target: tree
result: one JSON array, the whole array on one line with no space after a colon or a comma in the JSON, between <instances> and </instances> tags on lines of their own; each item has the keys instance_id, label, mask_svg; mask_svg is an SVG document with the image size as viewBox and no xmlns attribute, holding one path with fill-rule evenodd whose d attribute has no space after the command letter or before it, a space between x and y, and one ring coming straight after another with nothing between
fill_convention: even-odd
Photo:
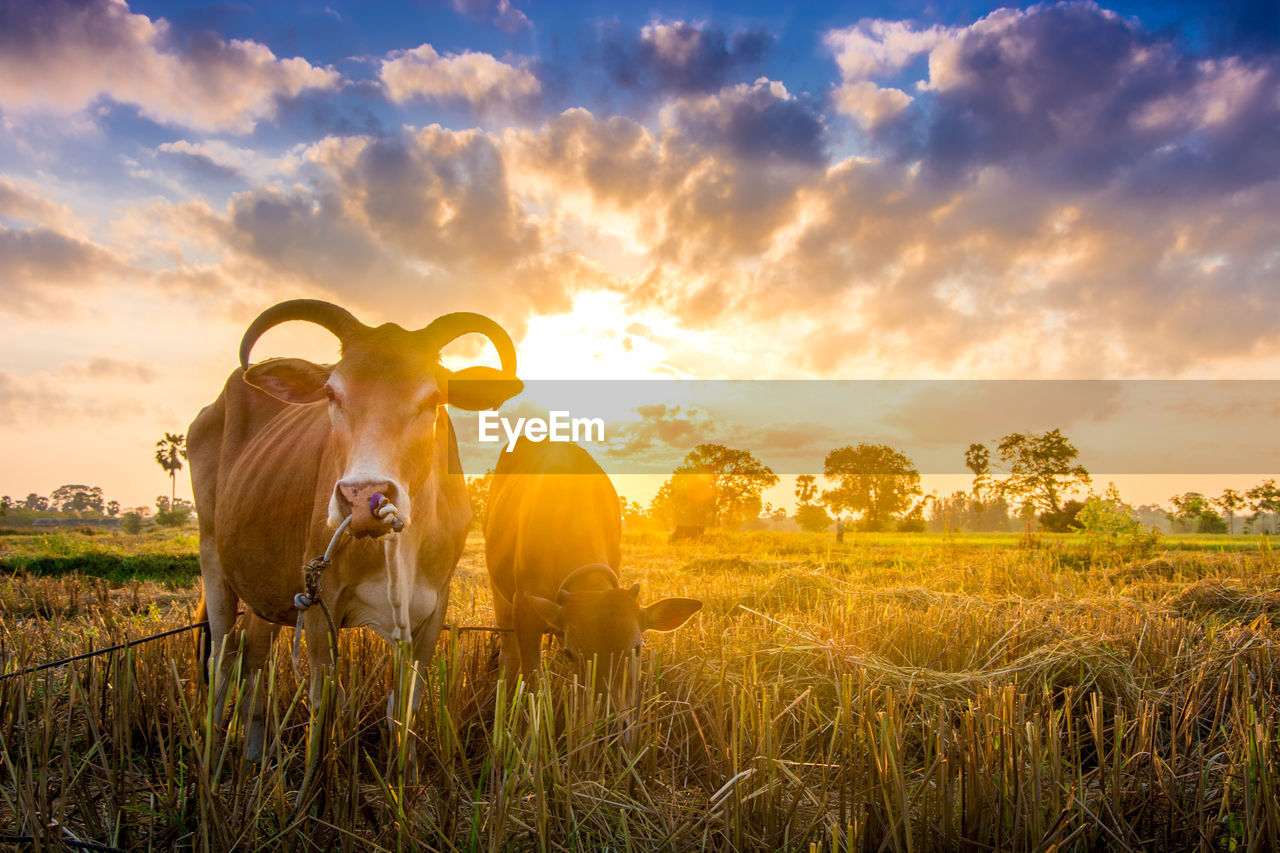
<instances>
[{"instance_id":1,"label":"tree","mask_svg":"<svg viewBox=\"0 0 1280 853\"><path fill-rule=\"evenodd\" d=\"M49 506L48 499L35 493L30 493L26 498L24 502L25 508L32 511L43 511L47 510Z\"/></svg>"},{"instance_id":2,"label":"tree","mask_svg":"<svg viewBox=\"0 0 1280 853\"><path fill-rule=\"evenodd\" d=\"M819 492L814 475L799 475L796 479L794 492L797 502L797 506L794 518L797 524L804 530L808 532L822 532L831 525L832 520L824 508L817 503Z\"/></svg>"},{"instance_id":3,"label":"tree","mask_svg":"<svg viewBox=\"0 0 1280 853\"><path fill-rule=\"evenodd\" d=\"M1062 495L1074 487L1088 487L1091 481L1088 471L1083 465L1075 463L1078 453L1077 448L1057 429L1042 434L1028 433L1014 433L1004 436L996 447L1001 460L1008 473L999 486L1002 493L1028 502L1057 522L1062 516L1063 510Z\"/></svg>"},{"instance_id":4,"label":"tree","mask_svg":"<svg viewBox=\"0 0 1280 853\"><path fill-rule=\"evenodd\" d=\"M186 523L194 506L191 502L181 499L172 500L164 496L157 496L155 503L157 510L154 521L161 526L177 527Z\"/></svg>"},{"instance_id":5,"label":"tree","mask_svg":"<svg viewBox=\"0 0 1280 853\"><path fill-rule=\"evenodd\" d=\"M1129 532L1138 525L1133 508L1123 502L1114 483L1110 483L1103 496L1091 495L1084 503L1076 519L1079 528L1093 538L1115 541L1121 534Z\"/></svg>"},{"instance_id":6,"label":"tree","mask_svg":"<svg viewBox=\"0 0 1280 853\"><path fill-rule=\"evenodd\" d=\"M627 499L625 496L619 496L619 503L623 527L625 529L635 529L645 522L645 512L643 506L636 501Z\"/></svg>"},{"instance_id":7,"label":"tree","mask_svg":"<svg viewBox=\"0 0 1280 853\"><path fill-rule=\"evenodd\" d=\"M187 459L186 439L184 435L165 432L163 439L156 443L155 459L160 466L171 477L171 501L176 501L176 473L183 469L183 460Z\"/></svg>"},{"instance_id":8,"label":"tree","mask_svg":"<svg viewBox=\"0 0 1280 853\"><path fill-rule=\"evenodd\" d=\"M81 512L90 511L101 513L105 507L102 488L68 484L61 486L54 490L49 499L50 509L61 512Z\"/></svg>"},{"instance_id":9,"label":"tree","mask_svg":"<svg viewBox=\"0 0 1280 853\"><path fill-rule=\"evenodd\" d=\"M837 483L836 488L822 492L822 502L836 514L848 509L859 514L865 529L882 531L893 520L912 506L912 498L921 495L920 476L911 460L900 452L886 445L862 443L832 450L825 459L824 476Z\"/></svg>"},{"instance_id":10,"label":"tree","mask_svg":"<svg viewBox=\"0 0 1280 853\"><path fill-rule=\"evenodd\" d=\"M1222 493L1213 503L1225 513L1227 517L1228 533L1234 534L1234 519L1236 511L1246 506L1245 496L1233 489L1227 488Z\"/></svg>"},{"instance_id":11,"label":"tree","mask_svg":"<svg viewBox=\"0 0 1280 853\"><path fill-rule=\"evenodd\" d=\"M1226 533L1226 522L1212 509L1210 501L1200 492L1187 492L1182 495L1170 497L1175 510L1170 515L1176 529L1197 533Z\"/></svg>"},{"instance_id":12,"label":"tree","mask_svg":"<svg viewBox=\"0 0 1280 853\"><path fill-rule=\"evenodd\" d=\"M965 465L973 473L974 477L972 493L975 500L980 500L989 487L990 483L990 452L984 444L976 443L970 445L965 454Z\"/></svg>"},{"instance_id":13,"label":"tree","mask_svg":"<svg viewBox=\"0 0 1280 853\"><path fill-rule=\"evenodd\" d=\"M761 494L780 480L776 474L748 451L705 442L695 447L661 487L652 504L655 516L679 524L736 526L747 519L758 517L762 507Z\"/></svg>"},{"instance_id":14,"label":"tree","mask_svg":"<svg viewBox=\"0 0 1280 853\"><path fill-rule=\"evenodd\" d=\"M674 470L670 478L662 484L650 503L650 515L669 526L689 526L704 527L712 524L714 509L714 493L711 472L690 469L682 464Z\"/></svg>"},{"instance_id":15,"label":"tree","mask_svg":"<svg viewBox=\"0 0 1280 853\"><path fill-rule=\"evenodd\" d=\"M118 501L112 500L107 503L105 509L106 515L110 518L115 518L120 515L121 507Z\"/></svg>"},{"instance_id":16,"label":"tree","mask_svg":"<svg viewBox=\"0 0 1280 853\"><path fill-rule=\"evenodd\" d=\"M13 501L11 497L7 495L0 497L0 517L6 517L10 509L13 505Z\"/></svg>"},{"instance_id":17,"label":"tree","mask_svg":"<svg viewBox=\"0 0 1280 853\"><path fill-rule=\"evenodd\" d=\"M800 475L796 477L796 482L794 492L798 507L816 503L818 496L818 488L816 484L816 477L813 475Z\"/></svg>"},{"instance_id":18,"label":"tree","mask_svg":"<svg viewBox=\"0 0 1280 853\"><path fill-rule=\"evenodd\" d=\"M794 518L797 524L804 530L808 532L822 532L832 525L832 520L823 506L816 504L805 504L797 508Z\"/></svg>"},{"instance_id":19,"label":"tree","mask_svg":"<svg viewBox=\"0 0 1280 853\"><path fill-rule=\"evenodd\" d=\"M1075 499L1071 499L1064 502L1057 511L1046 511L1039 514L1038 519L1043 529L1047 531L1061 533L1079 529L1078 516L1085 506L1085 502Z\"/></svg>"},{"instance_id":20,"label":"tree","mask_svg":"<svg viewBox=\"0 0 1280 853\"><path fill-rule=\"evenodd\" d=\"M1103 496L1091 495L1077 515L1077 526L1086 534L1092 552L1098 553L1109 550L1123 557L1147 557L1154 553L1160 542L1160 533L1156 527L1144 525L1137 519L1137 511L1122 500L1114 483L1110 483Z\"/></svg>"},{"instance_id":21,"label":"tree","mask_svg":"<svg viewBox=\"0 0 1280 853\"><path fill-rule=\"evenodd\" d=\"M495 469L491 468L481 476L467 478L466 482L467 492L473 516L472 523L477 528L483 530L485 522L490 487Z\"/></svg>"},{"instance_id":22,"label":"tree","mask_svg":"<svg viewBox=\"0 0 1280 853\"><path fill-rule=\"evenodd\" d=\"M1275 513L1280 510L1280 488L1277 487L1274 479L1267 479L1262 483L1246 491L1245 496L1254 512L1252 523L1259 523L1264 513Z\"/></svg>"}]
</instances>

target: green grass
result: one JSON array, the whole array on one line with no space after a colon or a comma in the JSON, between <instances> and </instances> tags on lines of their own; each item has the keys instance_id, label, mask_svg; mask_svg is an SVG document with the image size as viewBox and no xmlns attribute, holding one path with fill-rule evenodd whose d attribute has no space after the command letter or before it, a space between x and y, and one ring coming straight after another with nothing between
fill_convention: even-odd
<instances>
[{"instance_id":1,"label":"green grass","mask_svg":"<svg viewBox=\"0 0 1280 853\"><path fill-rule=\"evenodd\" d=\"M74 834L127 849L790 850L1277 849L1280 834L1280 565L1256 537L1214 548L1219 537L1165 538L1163 552L1134 560L1071 536L963 535L852 534L838 547L830 536L742 532L669 546L657 533L626 536L622 581L641 581L644 600L677 593L701 597L707 606L684 629L651 638L645 659L647 694L641 733L630 747L618 741L607 717L567 683L557 655L539 687L509 697L496 681L493 637L471 632L441 638L423 712L412 727L421 769L416 781L402 776L382 720L394 668L389 647L363 630L343 632L339 678L346 696L321 730L307 725L315 713L289 664L286 630L272 657L268 762L253 766L242 761L238 701L232 703L229 738L209 719L189 637L170 638L116 657L0 682L0 833L34 834L50 844ZM6 671L187 623L197 586L20 574L0 579L0 662ZM0 538L0 559L104 555L176 557L195 552L193 540L52 534L38 547ZM473 535L455 578L449 620L464 625L493 624L481 544ZM301 813L292 808L311 754L322 755Z\"/></svg>"},{"instance_id":2,"label":"green grass","mask_svg":"<svg viewBox=\"0 0 1280 853\"><path fill-rule=\"evenodd\" d=\"M120 583L132 580L162 580L189 584L199 577L198 539L194 530L162 530L133 536L117 532L96 532L64 531L0 536L0 574L56 577L73 573Z\"/></svg>"}]
</instances>

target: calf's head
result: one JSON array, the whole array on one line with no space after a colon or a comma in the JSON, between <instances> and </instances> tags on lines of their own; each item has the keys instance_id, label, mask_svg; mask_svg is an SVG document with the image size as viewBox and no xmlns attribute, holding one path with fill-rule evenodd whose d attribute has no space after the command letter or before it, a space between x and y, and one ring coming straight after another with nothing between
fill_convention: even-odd
<instances>
[{"instance_id":1,"label":"calf's head","mask_svg":"<svg viewBox=\"0 0 1280 853\"><path fill-rule=\"evenodd\" d=\"M564 647L578 666L583 683L589 683L594 669L594 684L598 692L607 692L618 712L630 712L636 704L639 669L639 657L644 631L675 631L703 606L701 601L687 598L666 598L643 607L639 602L639 583L627 589L620 588L616 575L605 565L593 565L580 568L567 577L554 601L530 595L531 603L544 621L563 636ZM573 581L585 573L599 574L612 582L608 588L572 589Z\"/></svg>"},{"instance_id":2,"label":"calf's head","mask_svg":"<svg viewBox=\"0 0 1280 853\"><path fill-rule=\"evenodd\" d=\"M515 374L515 351L508 333L490 318L467 312L448 314L413 332L390 323L374 328L361 323L346 310L325 301L302 299L280 303L262 313L249 327L241 342L240 358L246 382L283 401L305 405L327 400L338 471L331 489L329 520L335 525L348 515L364 519L363 526L352 525L356 533L381 534L388 527L368 513L370 497L379 492L398 507L402 520L409 521L413 491L440 473L436 441L447 438L448 421L442 407L446 404L473 411L494 408L524 388ZM271 327L293 319L315 323L336 335L342 347L339 363L325 366L296 358L277 358L250 366L248 358L257 339ZM454 372L440 365L440 351L446 344L467 333L485 334L499 354L501 370L476 365Z\"/></svg>"}]
</instances>

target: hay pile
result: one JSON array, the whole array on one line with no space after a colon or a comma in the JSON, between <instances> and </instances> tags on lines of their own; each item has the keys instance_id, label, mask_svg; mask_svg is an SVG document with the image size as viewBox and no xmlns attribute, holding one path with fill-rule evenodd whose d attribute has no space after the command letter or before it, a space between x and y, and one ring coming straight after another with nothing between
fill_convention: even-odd
<instances>
[{"instance_id":1,"label":"hay pile","mask_svg":"<svg viewBox=\"0 0 1280 853\"><path fill-rule=\"evenodd\" d=\"M1249 620L1265 615L1274 618L1280 614L1280 589L1248 589L1238 581L1228 579L1206 578L1192 584L1169 600L1169 604L1180 614L1187 617L1198 617L1213 615Z\"/></svg>"}]
</instances>

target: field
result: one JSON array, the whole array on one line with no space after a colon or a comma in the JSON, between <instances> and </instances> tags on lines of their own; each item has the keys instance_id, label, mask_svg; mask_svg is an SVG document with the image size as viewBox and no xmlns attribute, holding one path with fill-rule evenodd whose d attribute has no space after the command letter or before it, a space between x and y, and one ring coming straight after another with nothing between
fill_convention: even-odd
<instances>
[{"instance_id":1,"label":"field","mask_svg":"<svg viewBox=\"0 0 1280 853\"><path fill-rule=\"evenodd\" d=\"M0 681L0 836L33 836L37 850L79 840L122 849L623 850L1277 849L1280 845L1280 567L1266 540L1217 537L1166 539L1157 553L1140 557L1068 537L851 535L838 547L828 535L741 533L670 545L660 535L627 535L623 579L641 581L644 599L688 593L707 604L681 631L650 637L645 659L647 695L640 735L627 745L586 697L567 684L557 656L536 690L509 695L497 685L494 635L463 631L442 636L423 712L414 723L419 770L415 780L388 747L384 703L394 671L389 646L362 631L344 633L339 677L347 699L312 728L306 690L291 668L286 629L271 666L270 758L260 766L243 762L237 722L220 738L194 663L194 634L182 634L112 655ZM197 598L193 538L56 535L0 537L0 661L6 672L190 623ZM474 534L454 582L449 622L469 626L492 625L481 544ZM317 775L304 783L310 755Z\"/></svg>"}]
</instances>

